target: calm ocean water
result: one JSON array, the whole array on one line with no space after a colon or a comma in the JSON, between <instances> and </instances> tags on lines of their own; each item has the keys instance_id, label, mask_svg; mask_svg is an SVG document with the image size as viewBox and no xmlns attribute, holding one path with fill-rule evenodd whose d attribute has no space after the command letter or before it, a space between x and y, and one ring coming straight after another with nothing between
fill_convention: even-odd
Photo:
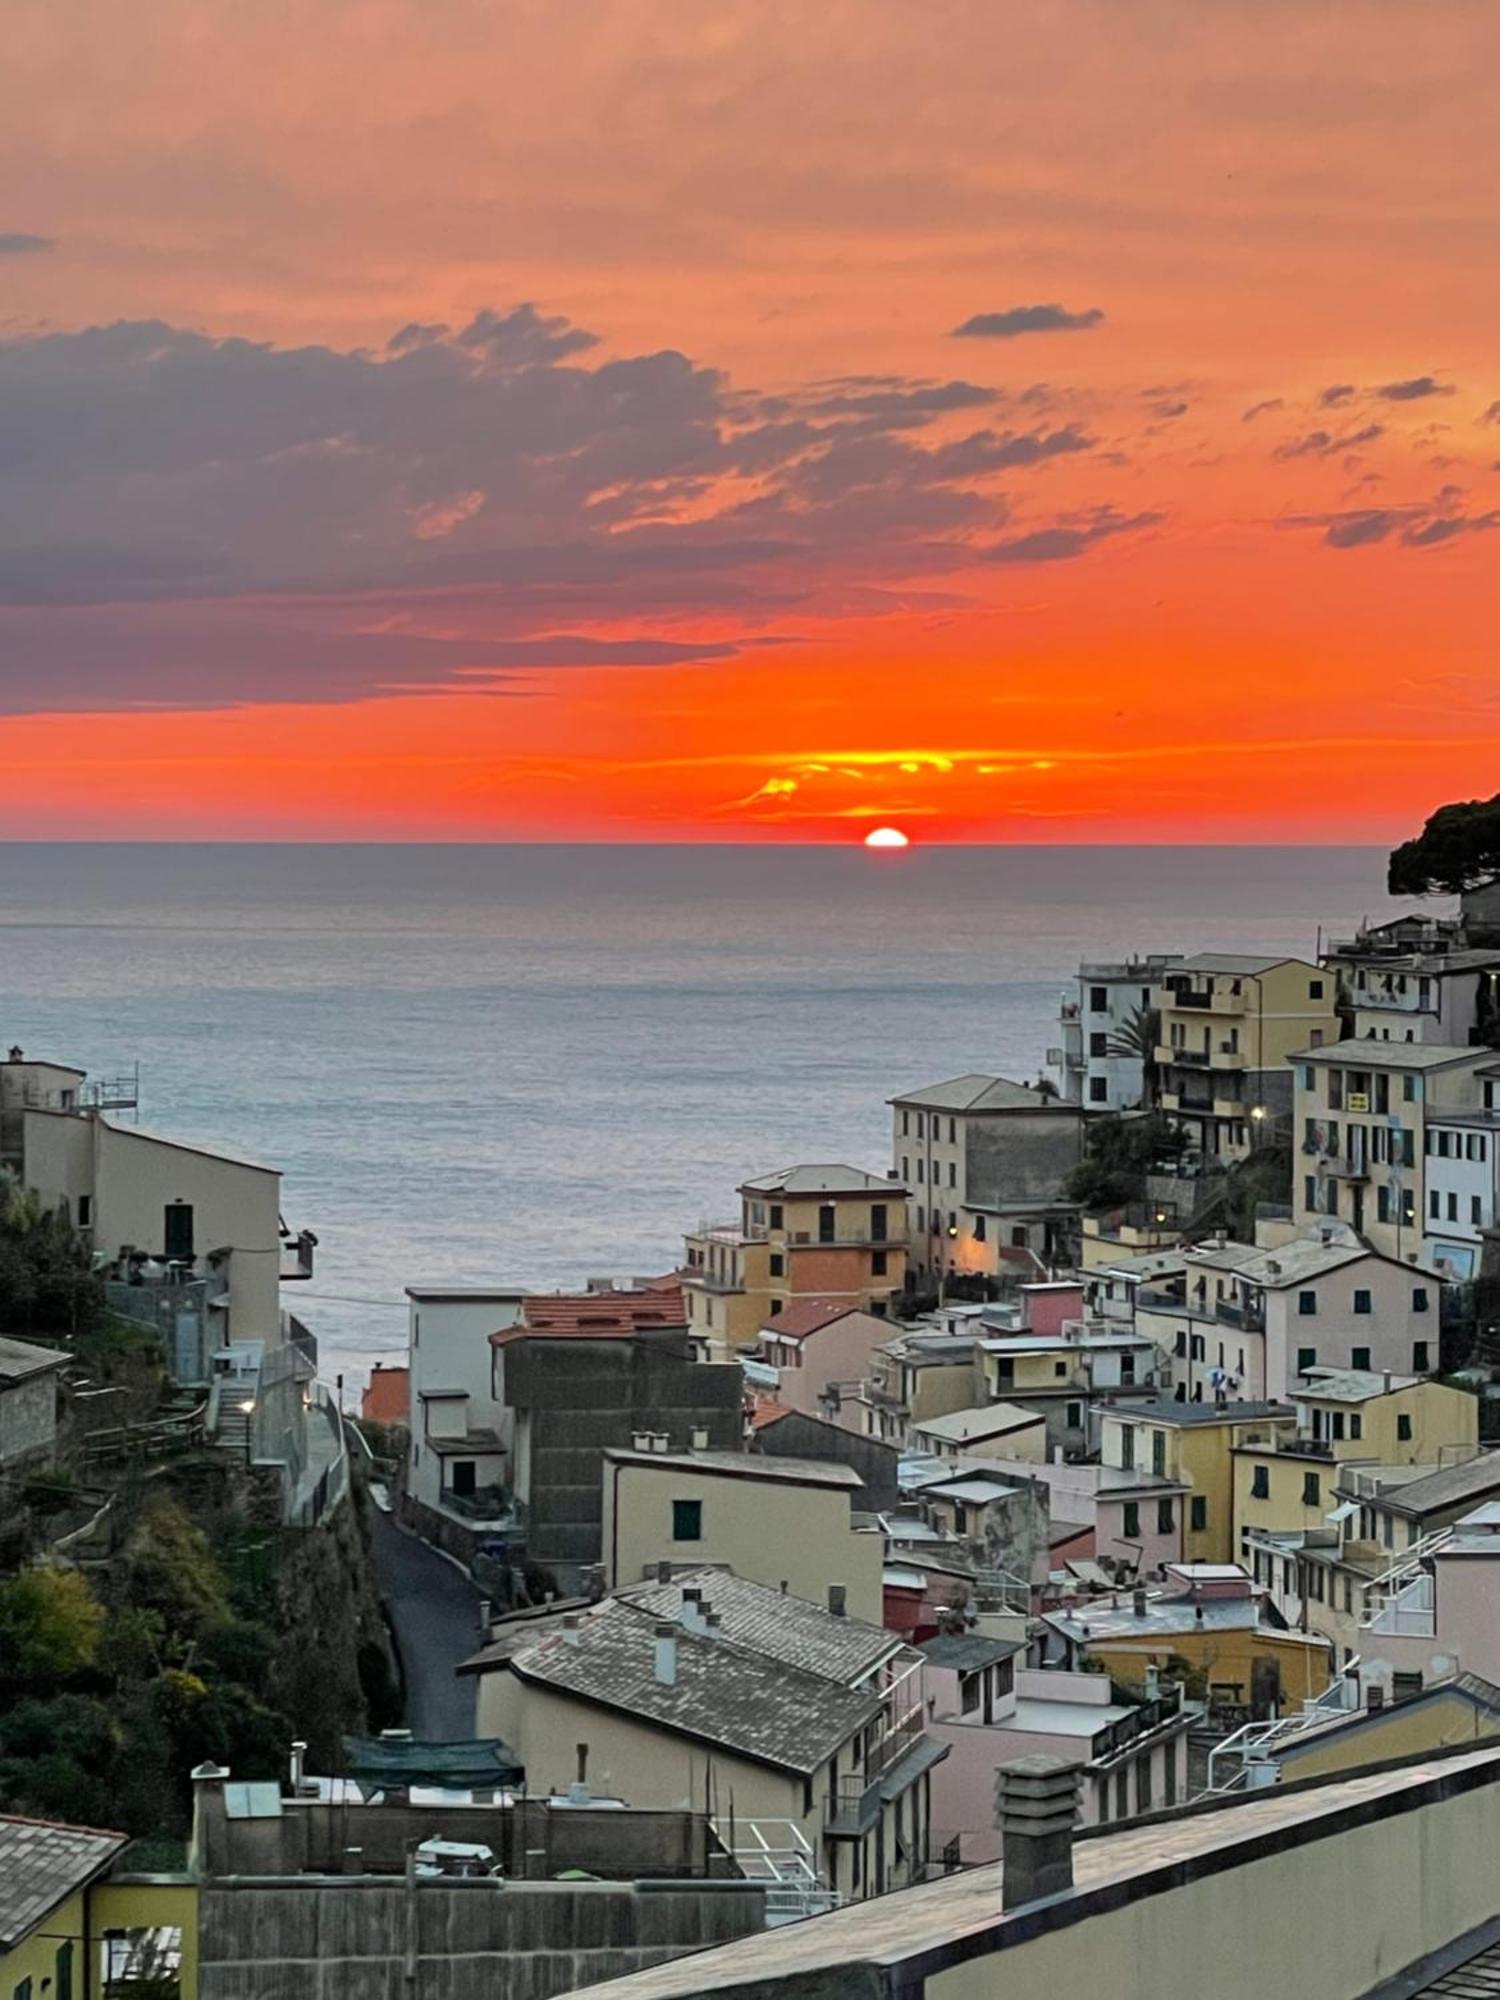
<instances>
[{"instance_id":1,"label":"calm ocean water","mask_svg":"<svg viewBox=\"0 0 1500 2000\"><path fill-rule=\"evenodd\" d=\"M1369 849L929 849L882 857L826 848L50 846L0 846L0 1040L106 1073L140 1062L143 1124L282 1166L287 1218L320 1234L319 1275L297 1306L322 1339L325 1373L361 1371L404 1345L403 1285L417 1278L569 1285L593 1274L662 1271L676 1262L683 1227L733 1213L736 1182L800 1158L887 1166L889 1094L976 1068L1034 1077L1055 1034L1061 986L1083 956L1188 948L1313 951L1318 933L1386 912L1382 852Z\"/></svg>"}]
</instances>

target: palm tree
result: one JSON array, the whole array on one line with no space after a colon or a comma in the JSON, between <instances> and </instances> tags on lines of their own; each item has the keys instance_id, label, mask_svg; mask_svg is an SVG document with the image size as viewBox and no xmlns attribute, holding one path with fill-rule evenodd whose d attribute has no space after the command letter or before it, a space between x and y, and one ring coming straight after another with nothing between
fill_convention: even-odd
<instances>
[{"instance_id":1,"label":"palm tree","mask_svg":"<svg viewBox=\"0 0 1500 2000\"><path fill-rule=\"evenodd\" d=\"M1141 1062L1143 1087L1142 1106L1148 1109L1155 1109L1159 1082L1155 1054L1160 1032L1160 1016L1157 1010L1144 1003L1133 1008L1106 1043L1106 1054L1113 1056Z\"/></svg>"}]
</instances>

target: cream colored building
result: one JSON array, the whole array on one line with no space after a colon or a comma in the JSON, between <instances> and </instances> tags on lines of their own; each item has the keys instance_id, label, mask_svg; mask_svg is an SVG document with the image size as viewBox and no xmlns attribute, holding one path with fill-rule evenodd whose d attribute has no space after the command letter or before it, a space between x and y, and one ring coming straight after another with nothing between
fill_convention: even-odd
<instances>
[{"instance_id":1,"label":"cream colored building","mask_svg":"<svg viewBox=\"0 0 1500 2000\"><path fill-rule=\"evenodd\" d=\"M824 1880L842 1896L862 1899L923 1878L931 1840L930 1772L948 1751L926 1734L922 1659L895 1634L723 1572L705 1570L664 1583L636 1585L580 1613L567 1613L540 1636L500 1640L465 1665L477 1681L476 1733L504 1740L524 1767L529 1790L565 1789L584 1759L590 1785L635 1806L702 1810L705 1798L724 1838L733 1819L738 1847L762 1829L768 1842L789 1846L789 1829L806 1843Z\"/></svg>"},{"instance_id":2,"label":"cream colored building","mask_svg":"<svg viewBox=\"0 0 1500 2000\"><path fill-rule=\"evenodd\" d=\"M1207 952L1187 959L1168 971L1152 998L1161 1023L1157 1055L1161 1106L1204 1158L1232 1162L1246 1158L1291 1111L1290 1056L1339 1036L1335 975L1301 959Z\"/></svg>"},{"instance_id":3,"label":"cream colored building","mask_svg":"<svg viewBox=\"0 0 1500 2000\"><path fill-rule=\"evenodd\" d=\"M1435 1263L1442 1252L1446 1215L1430 1215L1428 1121L1435 1113L1483 1110L1493 1097L1482 1073L1497 1063L1494 1050L1365 1040L1348 1040L1299 1053L1295 1065L1294 1212L1301 1223L1338 1216L1378 1251L1401 1262Z\"/></svg>"},{"instance_id":4,"label":"cream colored building","mask_svg":"<svg viewBox=\"0 0 1500 2000\"><path fill-rule=\"evenodd\" d=\"M630 1586L655 1575L663 1562L677 1569L711 1566L821 1606L840 1600L849 1615L878 1625L882 1620L883 1543L880 1534L855 1530L851 1514L864 1490L855 1469L843 1464L722 1452L679 1454L612 1449L604 1452L603 1548L607 1587Z\"/></svg>"},{"instance_id":5,"label":"cream colored building","mask_svg":"<svg viewBox=\"0 0 1500 2000\"><path fill-rule=\"evenodd\" d=\"M735 1222L704 1225L685 1237L683 1282L692 1333L708 1343L717 1358L758 1342L762 1328L798 1300L841 1302L882 1318L890 1315L905 1286L908 1245L906 1189L896 1181L852 1167L837 1164L797 1166L747 1182L740 1187L741 1215Z\"/></svg>"},{"instance_id":6,"label":"cream colored building","mask_svg":"<svg viewBox=\"0 0 1500 2000\"><path fill-rule=\"evenodd\" d=\"M280 1220L280 1170L109 1120L105 1108L129 1109L134 1096L117 1085L89 1086L84 1071L27 1059L16 1049L0 1066L0 1157L49 1210L61 1208L94 1248L97 1260L122 1281L158 1287L184 1280L207 1280L211 1349L231 1341L277 1343L282 1338L281 1281L310 1276L313 1238L291 1236Z\"/></svg>"}]
</instances>

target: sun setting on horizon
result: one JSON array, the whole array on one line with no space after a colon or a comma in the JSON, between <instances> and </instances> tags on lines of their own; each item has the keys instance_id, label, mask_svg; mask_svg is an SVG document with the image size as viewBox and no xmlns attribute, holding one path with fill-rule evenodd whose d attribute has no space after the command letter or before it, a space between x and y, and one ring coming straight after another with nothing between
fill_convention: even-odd
<instances>
[{"instance_id":1,"label":"sun setting on horizon","mask_svg":"<svg viewBox=\"0 0 1500 2000\"><path fill-rule=\"evenodd\" d=\"M908 835L896 828L889 826L882 826L871 830L864 838L863 844L866 848L881 850L895 850L906 849L910 844Z\"/></svg>"}]
</instances>

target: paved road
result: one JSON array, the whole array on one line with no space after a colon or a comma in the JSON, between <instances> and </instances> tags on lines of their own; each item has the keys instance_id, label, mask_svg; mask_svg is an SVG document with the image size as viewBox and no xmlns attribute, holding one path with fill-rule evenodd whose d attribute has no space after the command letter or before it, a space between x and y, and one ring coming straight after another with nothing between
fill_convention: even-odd
<instances>
[{"instance_id":1,"label":"paved road","mask_svg":"<svg viewBox=\"0 0 1500 2000\"><path fill-rule=\"evenodd\" d=\"M456 1676L453 1669L481 1644L478 1620L479 1593L454 1565L394 1523L389 1515L370 1508L371 1543L379 1586L396 1639L406 1680L407 1704L406 1723L419 1741L463 1740L473 1737L474 1681Z\"/></svg>"}]
</instances>

